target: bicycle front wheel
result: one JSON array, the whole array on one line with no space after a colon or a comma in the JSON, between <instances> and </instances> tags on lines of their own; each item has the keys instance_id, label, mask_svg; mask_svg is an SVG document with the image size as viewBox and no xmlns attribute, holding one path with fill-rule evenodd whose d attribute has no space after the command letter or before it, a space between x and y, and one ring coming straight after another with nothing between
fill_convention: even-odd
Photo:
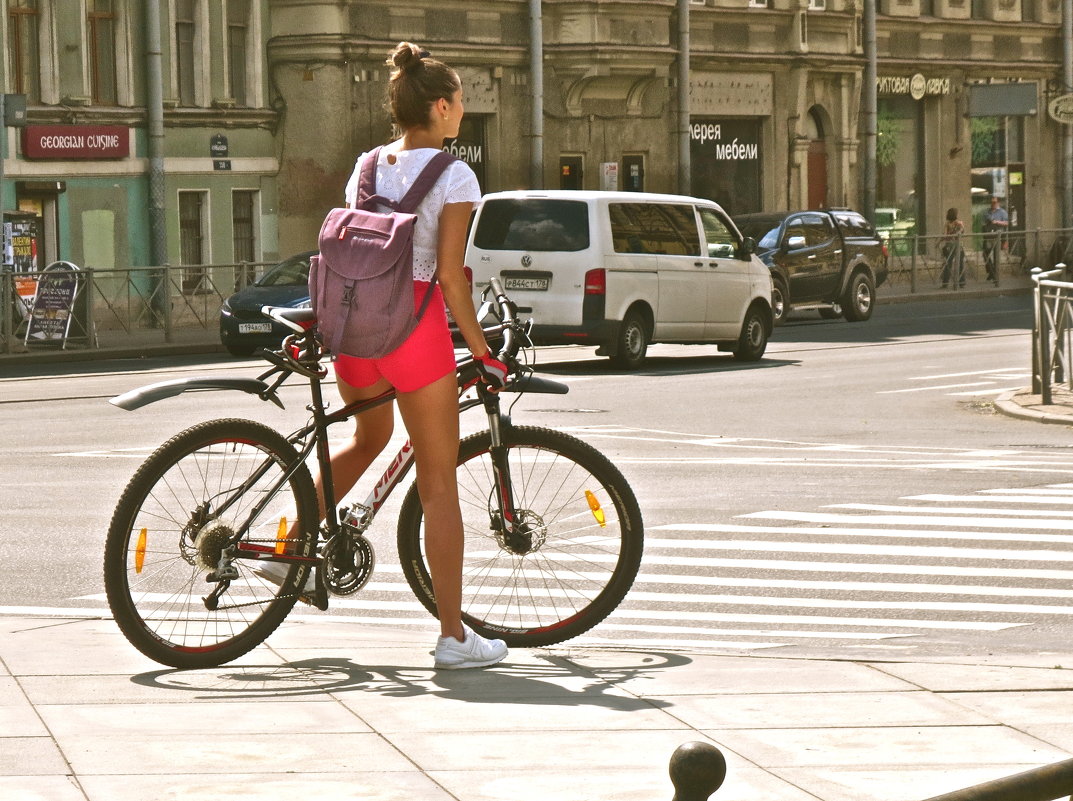
<instances>
[{"instance_id":1,"label":"bicycle front wheel","mask_svg":"<svg viewBox=\"0 0 1073 801\"><path fill-rule=\"evenodd\" d=\"M223 550L238 536L243 548L269 553L277 549L306 557L313 552L318 515L315 491L310 474L293 447L278 432L259 423L234 418L204 422L177 435L154 452L135 474L115 508L106 542L104 578L108 601L117 624L131 643L147 657L178 669L216 666L235 659L263 642L291 610L310 569L308 565L234 560L238 575L215 601L204 599L221 585L205 578L218 567ZM280 585L253 570L258 563L283 567Z\"/></svg>"},{"instance_id":2,"label":"bicycle front wheel","mask_svg":"<svg viewBox=\"0 0 1073 801\"><path fill-rule=\"evenodd\" d=\"M629 484L609 460L589 445L561 432L533 427L515 427L505 434L517 524L524 534L522 546L502 534L487 431L461 441L457 474L465 542L463 573L463 619L482 636L502 638L511 647L533 647L562 642L591 629L615 609L630 589L639 568L643 547L643 528L640 510ZM426 552L423 512L415 485L410 488L402 507L397 541L402 569L417 598L433 615L437 614Z\"/></svg>"}]
</instances>

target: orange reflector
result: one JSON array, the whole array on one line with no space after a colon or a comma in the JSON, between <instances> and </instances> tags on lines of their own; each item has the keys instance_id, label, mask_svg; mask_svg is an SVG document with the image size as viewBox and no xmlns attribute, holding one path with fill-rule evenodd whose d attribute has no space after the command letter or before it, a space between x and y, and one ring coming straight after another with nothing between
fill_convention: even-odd
<instances>
[{"instance_id":1,"label":"orange reflector","mask_svg":"<svg viewBox=\"0 0 1073 801\"><path fill-rule=\"evenodd\" d=\"M585 495L594 518L601 527L606 527L606 519L599 502L593 493L589 490L585 490Z\"/></svg>"},{"instance_id":2,"label":"orange reflector","mask_svg":"<svg viewBox=\"0 0 1073 801\"><path fill-rule=\"evenodd\" d=\"M147 539L147 528L142 528L139 534L135 551L135 567L136 573L141 574L144 564Z\"/></svg>"},{"instance_id":3,"label":"orange reflector","mask_svg":"<svg viewBox=\"0 0 1073 801\"><path fill-rule=\"evenodd\" d=\"M289 528L286 516L282 516L280 520L277 533L275 548L275 554L280 555L285 553L287 545L287 540Z\"/></svg>"}]
</instances>

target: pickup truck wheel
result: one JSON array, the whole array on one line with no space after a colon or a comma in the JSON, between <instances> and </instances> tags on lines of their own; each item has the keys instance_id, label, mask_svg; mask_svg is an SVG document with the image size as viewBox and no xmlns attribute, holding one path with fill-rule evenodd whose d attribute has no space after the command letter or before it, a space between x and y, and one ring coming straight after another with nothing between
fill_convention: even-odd
<instances>
[{"instance_id":1,"label":"pickup truck wheel","mask_svg":"<svg viewBox=\"0 0 1073 801\"><path fill-rule=\"evenodd\" d=\"M875 288L871 279L865 272L858 272L852 277L843 300L843 312L847 321L853 322L866 321L871 317L875 302Z\"/></svg>"},{"instance_id":2,"label":"pickup truck wheel","mask_svg":"<svg viewBox=\"0 0 1073 801\"><path fill-rule=\"evenodd\" d=\"M785 285L781 280L775 279L773 285L771 302L773 317L773 322L774 326L779 326L784 323L791 309L788 290Z\"/></svg>"},{"instance_id":3,"label":"pickup truck wheel","mask_svg":"<svg viewBox=\"0 0 1073 801\"><path fill-rule=\"evenodd\" d=\"M753 306L746 314L737 346L734 351L734 357L740 361L757 361L764 355L768 338L768 330L764 316L758 308Z\"/></svg>"},{"instance_id":4,"label":"pickup truck wheel","mask_svg":"<svg viewBox=\"0 0 1073 801\"><path fill-rule=\"evenodd\" d=\"M616 353L610 357L610 362L614 367L633 370L639 368L645 358L649 341L649 334L646 323L642 315L634 310L627 313L618 331Z\"/></svg>"}]
</instances>

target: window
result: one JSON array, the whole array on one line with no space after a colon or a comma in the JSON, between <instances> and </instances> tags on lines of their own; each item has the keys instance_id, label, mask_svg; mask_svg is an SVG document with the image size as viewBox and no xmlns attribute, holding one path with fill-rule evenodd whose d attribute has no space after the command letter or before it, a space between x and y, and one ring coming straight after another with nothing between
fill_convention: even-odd
<instances>
[{"instance_id":1,"label":"window","mask_svg":"<svg viewBox=\"0 0 1073 801\"><path fill-rule=\"evenodd\" d=\"M197 0L175 0L175 65L179 106L194 106L196 102L196 50L195 45Z\"/></svg>"},{"instance_id":2,"label":"window","mask_svg":"<svg viewBox=\"0 0 1073 801\"><path fill-rule=\"evenodd\" d=\"M609 207L612 238L616 252L692 256L700 256L700 240L693 206L661 203L611 203Z\"/></svg>"},{"instance_id":3,"label":"window","mask_svg":"<svg viewBox=\"0 0 1073 801\"><path fill-rule=\"evenodd\" d=\"M750 8L769 8L769 0L749 0L748 4Z\"/></svg>"},{"instance_id":4,"label":"window","mask_svg":"<svg viewBox=\"0 0 1073 801\"><path fill-rule=\"evenodd\" d=\"M709 258L715 258L730 259L737 258L739 243L734 233L725 221L714 210L702 208L699 210L703 228L706 236Z\"/></svg>"},{"instance_id":5,"label":"window","mask_svg":"<svg viewBox=\"0 0 1073 801\"><path fill-rule=\"evenodd\" d=\"M589 244L588 205L579 201L528 199L515 200L490 200L484 204L474 238L475 247L487 250L513 250L543 252L574 252L587 249Z\"/></svg>"},{"instance_id":6,"label":"window","mask_svg":"<svg viewBox=\"0 0 1073 801\"><path fill-rule=\"evenodd\" d=\"M230 95L238 106L252 106L248 83L247 59L249 36L250 0L227 0L227 33L228 71Z\"/></svg>"},{"instance_id":7,"label":"window","mask_svg":"<svg viewBox=\"0 0 1073 801\"><path fill-rule=\"evenodd\" d=\"M91 85L91 96L94 103L104 105L117 105L116 56L116 15L113 0L87 0L87 27Z\"/></svg>"},{"instance_id":8,"label":"window","mask_svg":"<svg viewBox=\"0 0 1073 801\"><path fill-rule=\"evenodd\" d=\"M207 193L200 191L184 191L179 193L180 262L182 266L182 288L184 292L193 293L205 289L206 277L204 268L196 266L205 264L204 244L205 240L204 222L207 203Z\"/></svg>"},{"instance_id":9,"label":"window","mask_svg":"<svg viewBox=\"0 0 1073 801\"><path fill-rule=\"evenodd\" d=\"M233 259L237 263L251 263L257 260L256 251L255 210L257 192L252 190L235 190L232 194ZM254 267L250 266L241 278L240 285L244 286L253 280Z\"/></svg>"},{"instance_id":10,"label":"window","mask_svg":"<svg viewBox=\"0 0 1073 801\"><path fill-rule=\"evenodd\" d=\"M826 0L809 0L808 6L809 10L826 10Z\"/></svg>"},{"instance_id":11,"label":"window","mask_svg":"<svg viewBox=\"0 0 1073 801\"><path fill-rule=\"evenodd\" d=\"M39 103L41 99L41 69L39 45L39 15L38 0L7 0L9 42L8 42L9 64L12 88L15 93L27 95L27 103Z\"/></svg>"}]
</instances>

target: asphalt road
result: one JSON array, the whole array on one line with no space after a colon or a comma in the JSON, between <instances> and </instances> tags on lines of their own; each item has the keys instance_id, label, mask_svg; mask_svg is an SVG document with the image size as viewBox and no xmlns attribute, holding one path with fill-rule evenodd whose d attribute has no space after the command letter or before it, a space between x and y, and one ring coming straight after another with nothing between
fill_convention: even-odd
<instances>
[{"instance_id":1,"label":"asphalt road","mask_svg":"<svg viewBox=\"0 0 1073 801\"><path fill-rule=\"evenodd\" d=\"M997 415L992 402L1001 392L1030 384L1030 296L1013 297L879 306L871 322L852 324L803 315L778 330L763 361L745 366L709 347L655 346L643 370L631 374L611 370L587 348L544 348L537 355L543 371L571 385L566 396L524 396L512 410L514 422L567 429L606 452L630 479L644 511L647 547L641 577L620 611L583 639L630 644L803 654L945 654L1047 650L1071 634L1073 557L1065 542L1073 513L1073 431ZM258 363L212 356L14 368L0 379L0 408L9 445L0 456L0 480L5 492L0 524L7 571L0 590L0 610L74 609L106 614L100 575L104 536L114 503L141 460L167 437L198 421L225 416L250 416L284 429L305 421L303 390L297 383L284 390L285 412L239 393L186 395L129 414L109 405L106 398L145 383L202 373L256 375ZM394 506L389 503L372 530L380 568L372 590L333 605L330 615L394 617L400 625L428 625L423 612L404 590L393 562ZM484 427L479 412L471 412L465 431Z\"/></svg>"}]
</instances>

